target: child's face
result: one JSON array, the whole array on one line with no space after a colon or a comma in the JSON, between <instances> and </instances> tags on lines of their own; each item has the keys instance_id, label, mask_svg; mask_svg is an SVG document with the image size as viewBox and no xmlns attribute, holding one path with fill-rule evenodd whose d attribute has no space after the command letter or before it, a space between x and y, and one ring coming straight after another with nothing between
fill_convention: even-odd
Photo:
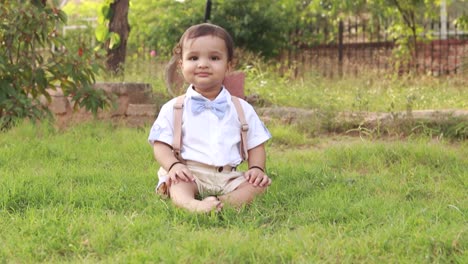
<instances>
[{"instance_id":1,"label":"child's face","mask_svg":"<svg viewBox=\"0 0 468 264\"><path fill-rule=\"evenodd\" d=\"M225 41L219 37L208 35L192 39L185 40L182 47L182 54L181 67L184 78L187 82L193 84L196 91L204 95L210 93L217 93L220 89L225 76L230 69Z\"/></svg>"}]
</instances>

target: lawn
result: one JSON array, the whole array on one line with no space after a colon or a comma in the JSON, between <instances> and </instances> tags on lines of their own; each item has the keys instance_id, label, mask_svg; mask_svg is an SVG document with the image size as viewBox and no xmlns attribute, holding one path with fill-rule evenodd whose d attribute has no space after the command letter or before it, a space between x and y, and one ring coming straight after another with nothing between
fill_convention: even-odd
<instances>
[{"instance_id":1,"label":"lawn","mask_svg":"<svg viewBox=\"0 0 468 264\"><path fill-rule=\"evenodd\" d=\"M430 76L394 75L387 73L369 71L363 72L356 76L348 75L343 78L326 78L313 71L297 78L291 77L292 73L278 74L277 63L266 63L253 58L242 63L236 68L246 74L245 91L246 95L258 94L265 106L288 106L309 109L319 109L330 112L349 111L389 112L398 111L434 109L468 109L468 81L467 74L437 77ZM167 96L164 78L164 68L166 63L157 59L149 60L130 58L127 64L126 73L123 78L111 78L107 76L99 76L104 81L117 81L150 83L154 91L164 98L156 98L164 102L171 98Z\"/></svg>"},{"instance_id":2,"label":"lawn","mask_svg":"<svg viewBox=\"0 0 468 264\"><path fill-rule=\"evenodd\" d=\"M468 209L468 145L467 141L452 141L421 136L415 136L402 139L362 139L357 137L333 136L301 137L300 132L280 133L281 129L272 126L273 139L268 145L268 173L274 180L268 192L249 206L237 211L230 207L218 214L199 215L187 213L155 195L153 191L157 166L146 138L149 128L130 128L94 121L62 130L46 125L35 126L24 123L0 136L0 263L310 263L468 263L468 231L467 219Z\"/></svg>"}]
</instances>

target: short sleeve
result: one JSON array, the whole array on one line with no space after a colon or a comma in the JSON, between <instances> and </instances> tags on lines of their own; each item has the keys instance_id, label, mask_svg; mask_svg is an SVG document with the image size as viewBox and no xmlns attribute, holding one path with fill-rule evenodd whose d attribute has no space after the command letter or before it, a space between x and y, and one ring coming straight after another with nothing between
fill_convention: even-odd
<instances>
[{"instance_id":1,"label":"short sleeve","mask_svg":"<svg viewBox=\"0 0 468 264\"><path fill-rule=\"evenodd\" d=\"M174 129L173 131L173 106L175 102L174 99L163 105L159 113L157 118L151 127L148 139L149 144L153 145L155 141L163 142L169 145L172 145Z\"/></svg>"},{"instance_id":2,"label":"short sleeve","mask_svg":"<svg viewBox=\"0 0 468 264\"><path fill-rule=\"evenodd\" d=\"M247 133L247 149L251 149L267 141L272 137L269 131L262 121L261 121L259 117L255 111L252 105L248 104L245 100L241 100L244 111L245 112L246 120L249 126L249 129Z\"/></svg>"}]
</instances>

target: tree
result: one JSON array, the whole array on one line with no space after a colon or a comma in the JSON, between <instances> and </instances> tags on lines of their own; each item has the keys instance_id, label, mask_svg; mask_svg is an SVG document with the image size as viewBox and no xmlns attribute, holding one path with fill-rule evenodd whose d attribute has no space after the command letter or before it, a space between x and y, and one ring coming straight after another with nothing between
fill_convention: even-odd
<instances>
[{"instance_id":1,"label":"tree","mask_svg":"<svg viewBox=\"0 0 468 264\"><path fill-rule=\"evenodd\" d=\"M245 0L220 0L215 2L214 8L211 13L212 22L221 26L228 30L232 35L237 46L242 48L262 55L267 58L271 58L279 54L282 48L286 47L288 32L291 25L294 25L294 18L281 15L285 10L281 4L272 4L272 0L259 0L255 1Z\"/></svg>"},{"instance_id":2,"label":"tree","mask_svg":"<svg viewBox=\"0 0 468 264\"><path fill-rule=\"evenodd\" d=\"M109 100L103 91L92 89L96 74L99 70L99 65L92 49L83 43L75 50L66 49L64 38L60 34L58 27L66 22L66 15L58 8L44 1L12 1L0 0L0 42L2 46L0 53L0 130L9 129L18 119L27 118L35 120L45 117L49 112L47 108L41 104L40 98L43 97L50 101L50 96L47 89L55 89L59 86L63 91L64 95L71 97L74 107L83 107L95 113L107 105ZM50 49L53 45L56 49Z\"/></svg>"},{"instance_id":3,"label":"tree","mask_svg":"<svg viewBox=\"0 0 468 264\"><path fill-rule=\"evenodd\" d=\"M332 25L341 19L345 20L349 17L362 16L367 20L369 25L368 30L374 30L371 26L379 25L383 22L389 26L386 33L390 35L397 45L394 51L395 60L397 66L403 62L408 62L418 57L417 43L423 38L423 26L425 22L437 16L439 10L440 0L359 0L353 1L331 0L313 0L310 6L312 13L319 13Z\"/></svg>"},{"instance_id":4,"label":"tree","mask_svg":"<svg viewBox=\"0 0 468 264\"><path fill-rule=\"evenodd\" d=\"M400 45L404 45L410 53L410 58L417 58L417 52L418 54L417 45L418 38L421 23L419 14L424 14L424 9L428 8L428 2L432 2L434 1L414 0L390 0L390 5L394 6L398 12L400 19L395 21L395 24L399 22L403 26L402 28L403 30L399 32L401 37L397 39ZM434 6L429 6L430 10L434 10Z\"/></svg>"},{"instance_id":5,"label":"tree","mask_svg":"<svg viewBox=\"0 0 468 264\"><path fill-rule=\"evenodd\" d=\"M99 24L96 30L96 39L104 44L104 48L107 50L106 68L110 73L118 75L123 74L124 70L123 65L124 67L126 56L127 42L130 31L130 26L128 22L129 0L106 0L102 5L98 20Z\"/></svg>"},{"instance_id":6,"label":"tree","mask_svg":"<svg viewBox=\"0 0 468 264\"><path fill-rule=\"evenodd\" d=\"M122 67L124 65L126 56L127 41L130 30L130 27L128 22L128 18L129 0L115 0L110 6L111 13L109 25L109 32L114 32L118 34L119 38L119 44L114 46L106 45L108 55L107 59L106 64L108 70L115 74L119 74L123 70ZM110 40L108 40L110 45Z\"/></svg>"},{"instance_id":7,"label":"tree","mask_svg":"<svg viewBox=\"0 0 468 264\"><path fill-rule=\"evenodd\" d=\"M129 15L129 20L132 26L132 34L129 38L129 43L133 49L137 49L143 46L148 46L158 51L158 54L165 56L171 55L172 49L178 41L185 29L194 24L203 22L206 0L186 0L182 2L173 0L139 0L133 2Z\"/></svg>"},{"instance_id":8,"label":"tree","mask_svg":"<svg viewBox=\"0 0 468 264\"><path fill-rule=\"evenodd\" d=\"M438 13L440 0L300 0L258 0L254 1L244 0L212 0L211 22L223 26L232 34L237 46L243 49L261 54L267 58L273 58L286 50L295 49L316 43L332 42L336 40L339 19L346 20L350 17L360 17L366 20L373 34L378 35L382 25L390 26L387 32L398 43L395 54L398 59L409 58L417 53L416 44L422 33L423 20L432 18ZM133 2L128 18L132 27L132 34L129 39L129 46L133 49L139 49L144 46L156 49L161 56L170 56L173 47L182 33L188 26L203 22L206 0L139 0ZM110 39L110 43L118 43L120 36L106 29L106 40ZM466 16L456 21L461 25L467 24ZM108 8L115 0L106 0ZM110 8L102 10L110 14Z\"/></svg>"},{"instance_id":9,"label":"tree","mask_svg":"<svg viewBox=\"0 0 468 264\"><path fill-rule=\"evenodd\" d=\"M455 22L458 22L461 28L466 29L468 29L468 14L462 16Z\"/></svg>"},{"instance_id":10,"label":"tree","mask_svg":"<svg viewBox=\"0 0 468 264\"><path fill-rule=\"evenodd\" d=\"M246 0L217 0L212 2L210 21L227 29L233 36L238 47L260 53L267 57L271 57L277 54L282 47L286 46L287 31L288 23L294 16L282 16L284 10L280 1L274 1L276 5L269 0L250 1ZM133 30L130 39L130 45L141 45L150 46L163 56L167 56L171 54L172 49L186 28L192 25L204 22L206 4L207 0L187 0L183 1L167 0L139 0L131 7L129 18Z\"/></svg>"}]
</instances>

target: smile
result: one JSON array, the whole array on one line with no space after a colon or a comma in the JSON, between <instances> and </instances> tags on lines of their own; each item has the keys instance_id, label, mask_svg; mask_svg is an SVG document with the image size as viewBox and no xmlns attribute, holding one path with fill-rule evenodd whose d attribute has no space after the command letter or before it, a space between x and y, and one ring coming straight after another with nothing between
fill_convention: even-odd
<instances>
[{"instance_id":1,"label":"smile","mask_svg":"<svg viewBox=\"0 0 468 264\"><path fill-rule=\"evenodd\" d=\"M211 75L210 73L206 72L199 72L194 74L197 76L203 77Z\"/></svg>"}]
</instances>

